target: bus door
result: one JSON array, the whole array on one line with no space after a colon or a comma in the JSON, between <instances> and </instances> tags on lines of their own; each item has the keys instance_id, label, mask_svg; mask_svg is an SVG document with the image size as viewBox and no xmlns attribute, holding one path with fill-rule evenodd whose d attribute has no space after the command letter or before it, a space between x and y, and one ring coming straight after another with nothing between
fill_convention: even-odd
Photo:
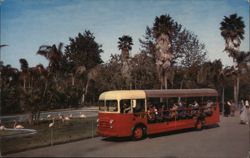
<instances>
[{"instance_id":1,"label":"bus door","mask_svg":"<svg viewBox=\"0 0 250 158\"><path fill-rule=\"evenodd\" d=\"M145 124L146 120L146 110L145 103L145 99L135 99L131 100L132 102L132 109L133 107L132 111L133 109L134 118L133 118L135 122L140 122Z\"/></svg>"}]
</instances>

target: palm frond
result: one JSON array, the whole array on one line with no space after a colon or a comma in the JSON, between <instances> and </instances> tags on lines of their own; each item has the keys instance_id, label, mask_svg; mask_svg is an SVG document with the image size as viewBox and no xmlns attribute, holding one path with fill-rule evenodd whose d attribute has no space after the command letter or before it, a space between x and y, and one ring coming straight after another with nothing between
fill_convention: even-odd
<instances>
[{"instance_id":1,"label":"palm frond","mask_svg":"<svg viewBox=\"0 0 250 158\"><path fill-rule=\"evenodd\" d=\"M27 60L23 58L22 57L19 61L21 65L21 69L22 71L26 71L29 67Z\"/></svg>"},{"instance_id":2,"label":"palm frond","mask_svg":"<svg viewBox=\"0 0 250 158\"><path fill-rule=\"evenodd\" d=\"M8 46L9 45L4 44L2 45L0 45L0 48Z\"/></svg>"}]
</instances>

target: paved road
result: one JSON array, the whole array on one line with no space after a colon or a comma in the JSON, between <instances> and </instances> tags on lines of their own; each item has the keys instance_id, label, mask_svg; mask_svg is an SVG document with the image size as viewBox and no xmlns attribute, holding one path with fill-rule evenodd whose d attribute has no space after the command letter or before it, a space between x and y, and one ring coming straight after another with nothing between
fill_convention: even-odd
<instances>
[{"instance_id":1,"label":"paved road","mask_svg":"<svg viewBox=\"0 0 250 158\"><path fill-rule=\"evenodd\" d=\"M159 135L154 135L141 141L132 141L128 139L115 139L98 137L81 141L48 147L17 153L9 156L16 156L20 157L29 156L33 157L37 156L42 157L78 157L76 156L85 157L172 157L170 158L179 157L204 157L239 158L245 158L248 156L249 148L249 125L239 125L239 116L235 117L221 117L220 127L214 127L200 131L187 130L176 132L167 133Z\"/></svg>"}]
</instances>

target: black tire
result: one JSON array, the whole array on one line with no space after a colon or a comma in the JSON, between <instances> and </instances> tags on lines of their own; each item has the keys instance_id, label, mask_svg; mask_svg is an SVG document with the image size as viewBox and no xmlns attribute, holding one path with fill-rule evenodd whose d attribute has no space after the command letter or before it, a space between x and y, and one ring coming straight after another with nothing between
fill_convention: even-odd
<instances>
[{"instance_id":1,"label":"black tire","mask_svg":"<svg viewBox=\"0 0 250 158\"><path fill-rule=\"evenodd\" d=\"M195 126L195 129L199 131L204 129L206 127L205 122L205 120L197 120L197 122Z\"/></svg>"},{"instance_id":2,"label":"black tire","mask_svg":"<svg viewBox=\"0 0 250 158\"><path fill-rule=\"evenodd\" d=\"M133 136L132 134L133 140L137 140L135 141L140 140L141 140L145 138L146 136L146 128L141 126L136 126L133 131Z\"/></svg>"}]
</instances>

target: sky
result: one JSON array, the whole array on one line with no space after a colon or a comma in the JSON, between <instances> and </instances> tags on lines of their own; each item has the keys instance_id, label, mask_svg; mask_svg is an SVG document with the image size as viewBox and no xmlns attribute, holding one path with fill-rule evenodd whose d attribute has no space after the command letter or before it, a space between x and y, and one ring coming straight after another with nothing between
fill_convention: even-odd
<instances>
[{"instance_id":1,"label":"sky","mask_svg":"<svg viewBox=\"0 0 250 158\"><path fill-rule=\"evenodd\" d=\"M20 68L19 59L24 57L28 62L30 67L34 66L41 63L47 66L48 62L44 57L36 54L37 51L41 45L46 45L59 44L61 41L65 46L69 44L69 38L75 38L79 33L83 33L86 30L90 30L96 38L95 41L102 45L104 52L101 56L105 63L110 59L110 55L120 53L117 47L118 38L124 35L128 35L132 36L134 45L131 52L132 56L141 50L139 39L143 39L145 32L147 26L152 27L155 17L165 14L169 14L173 19L187 29L197 35L199 40L205 44L207 53L208 60L222 59L221 60L225 67L232 65L232 60L224 51L224 40L220 34L220 23L224 17L236 13L243 18L245 25L245 39L242 41L240 49L244 51L249 51L249 4L248 0L0 0L1 13L0 20L0 40L1 44L7 44L10 46L1 48L1 59L4 63L4 65L9 64L13 67Z\"/></svg>"}]
</instances>

